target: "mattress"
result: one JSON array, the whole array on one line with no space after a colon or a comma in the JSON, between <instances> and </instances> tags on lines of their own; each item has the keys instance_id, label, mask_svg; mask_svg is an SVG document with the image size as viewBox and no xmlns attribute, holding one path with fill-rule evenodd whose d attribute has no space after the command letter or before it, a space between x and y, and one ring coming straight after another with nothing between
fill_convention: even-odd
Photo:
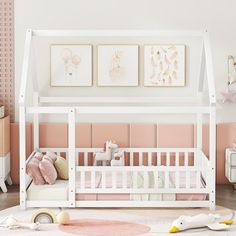
<instances>
[{"instance_id":1,"label":"mattress","mask_svg":"<svg viewBox=\"0 0 236 236\"><path fill-rule=\"evenodd\" d=\"M131 194L130 197L131 200L140 201L171 201L178 200L180 201L193 200L197 201L206 200L207 196L207 194L199 194L193 193L195 194L189 193L185 194L181 193L150 193L152 194L146 193L148 194ZM138 173L137 182L137 187L140 188L144 187L144 175L146 174L149 181L148 184L148 188L152 188L156 185L158 185L158 188L161 189L165 187L165 181L164 172L159 172L158 176L156 177L155 178L153 172L144 173L140 172ZM187 176L185 172L179 172L179 188L185 188ZM197 176L198 175L194 172L190 172L190 177L189 181L190 185L190 190L192 187L192 189L196 188ZM170 172L169 177L169 187L171 188L175 188L176 172ZM200 183L200 188L204 188L205 187L205 183L203 178L201 176Z\"/></svg>"},{"instance_id":2,"label":"mattress","mask_svg":"<svg viewBox=\"0 0 236 236\"><path fill-rule=\"evenodd\" d=\"M135 179L133 175L132 176L132 184L134 184L134 182L137 186L137 188L144 188L145 177L147 180L148 178L148 188L154 188L154 186L158 186L159 189L164 188L165 184L164 179L164 174L163 172L159 172L158 176L154 176L154 174L151 170L150 172L138 172L137 175L137 179ZM137 201L175 201L176 199L176 194L172 193L143 193L133 193L131 194L130 195L130 200ZM170 187L174 187L173 183L170 180Z\"/></svg>"},{"instance_id":3,"label":"mattress","mask_svg":"<svg viewBox=\"0 0 236 236\"><path fill-rule=\"evenodd\" d=\"M103 201L114 200L123 201L121 200L146 201L159 201L166 200L164 201L185 200L205 200L207 195L208 194L171 194L163 193L141 194L96 194L76 193L76 200L83 201L94 201L99 200ZM64 201L68 200L68 181L62 180L57 180L55 184L51 185L36 185L33 183L30 185L27 191L27 200L40 201ZM84 180L85 180L84 185L86 188L90 187L91 181L91 176L89 172L86 172ZM106 176L106 184L107 188L112 188L112 173L108 172ZM160 174L158 177L157 184L160 189L165 186L164 179L164 175ZM101 187L101 174L96 172L95 179L95 187L97 188ZM142 188L144 183L144 179L140 171L137 180L137 187ZM116 184L117 188L122 187L122 174L117 174L116 180ZM190 188L196 187L196 175L190 175ZM180 188L185 187L186 174L180 174ZM170 173L170 187L175 187L175 172ZM152 172L148 172L149 174L149 182L148 184L151 189L154 183L154 175L152 175ZM134 184L134 179L131 173L130 175L127 176L127 186ZM79 188L81 183L80 174L76 174L76 187ZM200 187L205 187L203 179L200 183Z\"/></svg>"},{"instance_id":4,"label":"mattress","mask_svg":"<svg viewBox=\"0 0 236 236\"><path fill-rule=\"evenodd\" d=\"M189 193L187 194L180 193L176 194L176 200L182 201L186 200L193 201L201 201L206 200L207 196L208 195L204 193L196 194L197 193L193 194ZM195 172L191 172L190 175L190 188L196 188L197 184L196 186L197 175ZM186 174L182 172L180 172L179 178L180 176L180 180L179 184L180 188L184 188L186 183ZM200 188L205 188L205 182L202 176L201 175L200 184ZM169 177L173 179L174 179L174 175L172 176Z\"/></svg>"},{"instance_id":5,"label":"mattress","mask_svg":"<svg viewBox=\"0 0 236 236\"><path fill-rule=\"evenodd\" d=\"M67 200L68 191L67 193L68 185L68 181L64 180L56 180L55 184L51 185L47 184L43 185L36 185L32 182L27 191L27 200L40 201L63 201Z\"/></svg>"},{"instance_id":6,"label":"mattress","mask_svg":"<svg viewBox=\"0 0 236 236\"><path fill-rule=\"evenodd\" d=\"M77 193L76 196L76 200L85 201L104 201L115 200L119 201L126 200L126 201L130 200L130 194L105 194L101 193L95 194L97 193L91 194L81 193ZM100 172L96 172L95 179L95 187L99 189L102 185L101 181L102 175ZM106 183L106 188L112 188L112 172L107 172L106 175L106 180L105 185ZM116 176L116 186L117 188L121 188L123 186L122 183L123 180L121 171L120 173L119 171ZM91 187L91 176L89 172L85 172L85 179L84 177L85 183L85 187ZM127 174L127 187L130 187L132 183L132 179L131 174ZM79 182L81 181L80 174L76 174L76 187L80 187L81 183Z\"/></svg>"},{"instance_id":7,"label":"mattress","mask_svg":"<svg viewBox=\"0 0 236 236\"><path fill-rule=\"evenodd\" d=\"M38 201L64 201L68 200L68 181L64 180L56 180L55 184L51 185L46 184L44 185L36 185L32 182L27 191L27 200ZM85 201L106 200L130 200L130 194L96 194L76 193L76 200ZM87 188L91 187L91 176L89 172L85 172L84 185ZM95 176L95 187L98 188L101 186L101 173L97 172ZM111 177L112 173L108 172L106 176L106 184L107 188L111 188L112 184ZM122 186L122 175L118 173L116 180L116 185L118 188ZM76 173L76 187L79 188L81 184L80 174ZM127 177L127 186L130 186L131 182L131 177L129 174Z\"/></svg>"}]
</instances>

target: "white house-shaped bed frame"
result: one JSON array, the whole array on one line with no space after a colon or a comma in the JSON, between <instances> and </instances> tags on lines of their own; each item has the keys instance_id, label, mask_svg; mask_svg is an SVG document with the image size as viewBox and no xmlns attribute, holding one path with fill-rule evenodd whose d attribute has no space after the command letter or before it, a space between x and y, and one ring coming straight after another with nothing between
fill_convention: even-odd
<instances>
[{"instance_id":1,"label":"white house-shaped bed frame","mask_svg":"<svg viewBox=\"0 0 236 236\"><path fill-rule=\"evenodd\" d=\"M212 57L208 31L167 31L145 30L32 30L28 29L26 35L25 48L23 62L19 101L20 145L20 204L22 208L31 207L146 207L208 207L211 209L215 209L215 161L216 139L216 112L215 107L216 101ZM32 78L34 94L34 106L27 106L26 101L27 89L26 89L29 78L29 68L33 59L31 55L32 49L32 37L153 37L155 36L174 37L199 37L202 41L202 48L201 65L199 77L198 90L201 93L203 89L203 83L205 76L208 82L209 102L207 105L188 106L177 105L169 106L158 106L157 103L162 98L152 97L109 97L109 103L107 97L45 97L39 96L36 77ZM98 149L84 149L75 147L75 130L76 114L192 114L196 115L197 144L197 148L156 148L148 149L144 148L136 149L128 148L124 150L129 153L131 158L136 151L140 156L145 152L150 157L152 153L156 153L158 158L162 152L166 154L166 166L153 166L151 162L149 166L141 166L140 161L139 166L124 166L120 167L102 166L77 166L76 157L80 151L84 153L85 163L87 162L88 152L94 152ZM34 155L34 151L27 159L26 154L26 114L33 114L34 150L39 150L43 152L49 150L57 152L65 152L69 157L69 166L68 199L64 201L32 201L27 198L27 188L30 184L26 174L26 165ZM199 179L195 189L190 189L189 181L187 179L185 188L180 188L177 182L175 189L170 189L167 183L163 189L151 189L147 187L147 179L142 189L136 187L128 188L125 183L125 179L126 171L130 171L135 174L139 171L163 171L165 174L165 180L169 182L168 172L175 171L178 177L178 171L185 171L188 178L191 171L195 171L199 177L204 171L206 185L204 189L199 188ZM80 201L76 200L76 193L154 193L158 191L162 193L203 193L208 194L208 199L204 201ZM67 114L68 118L68 148L43 149L39 147L39 114ZM96 171L101 171L104 178L106 171L111 171L115 173L118 171L124 173L122 189L116 187L112 180L112 188L107 189L104 183L99 189L94 186L94 175ZM209 115L209 160L202 151L202 137L203 115ZM186 156L190 153L194 153L194 166L189 166L186 157L184 166L179 166L179 154L181 151ZM88 189L83 185L85 171L91 172L92 186ZM80 187L76 187L75 174L77 170L81 175L81 183ZM175 166L170 166L170 153L175 153ZM42 104L58 103L71 104L68 106L54 106L44 105ZM182 98L186 102L190 98ZM144 106L148 103L151 106Z\"/></svg>"}]
</instances>

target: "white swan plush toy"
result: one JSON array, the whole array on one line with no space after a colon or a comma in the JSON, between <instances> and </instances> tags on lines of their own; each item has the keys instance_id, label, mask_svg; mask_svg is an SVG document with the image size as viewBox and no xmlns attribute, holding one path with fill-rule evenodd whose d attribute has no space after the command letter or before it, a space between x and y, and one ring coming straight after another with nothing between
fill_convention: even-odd
<instances>
[{"instance_id":1,"label":"white swan plush toy","mask_svg":"<svg viewBox=\"0 0 236 236\"><path fill-rule=\"evenodd\" d=\"M193 216L181 216L173 222L173 223L170 230L169 229L169 233L175 233L186 230L191 229L198 228L207 227L212 230L224 230L228 229L231 224L233 223L233 221L235 214L233 211L230 219L219 222L221 221L219 221L221 217L219 215L215 214L200 214Z\"/></svg>"}]
</instances>

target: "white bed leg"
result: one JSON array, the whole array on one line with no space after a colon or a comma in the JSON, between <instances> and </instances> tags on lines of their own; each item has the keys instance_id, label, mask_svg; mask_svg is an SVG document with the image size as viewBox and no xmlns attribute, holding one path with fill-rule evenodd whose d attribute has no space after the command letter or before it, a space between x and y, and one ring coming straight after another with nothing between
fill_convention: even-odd
<instances>
[{"instance_id":1,"label":"white bed leg","mask_svg":"<svg viewBox=\"0 0 236 236\"><path fill-rule=\"evenodd\" d=\"M6 181L7 181L8 185L12 185L12 180L10 176L11 175L9 175Z\"/></svg>"},{"instance_id":2,"label":"white bed leg","mask_svg":"<svg viewBox=\"0 0 236 236\"><path fill-rule=\"evenodd\" d=\"M1 177L0 182L0 187L5 194L7 191L6 185L3 177L2 179Z\"/></svg>"}]
</instances>

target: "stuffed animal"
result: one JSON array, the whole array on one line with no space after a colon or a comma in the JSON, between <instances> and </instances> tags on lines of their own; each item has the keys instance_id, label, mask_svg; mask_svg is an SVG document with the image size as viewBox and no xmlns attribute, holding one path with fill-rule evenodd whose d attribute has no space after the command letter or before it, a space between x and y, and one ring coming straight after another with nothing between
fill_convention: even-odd
<instances>
[{"instance_id":1,"label":"stuffed animal","mask_svg":"<svg viewBox=\"0 0 236 236\"><path fill-rule=\"evenodd\" d=\"M33 223L27 223L18 221L18 220L11 215L12 216L8 216L1 221L0 223L0 227L4 227L13 230L11 229L16 229L23 228L33 230L39 230L40 224L39 222Z\"/></svg>"},{"instance_id":2,"label":"stuffed animal","mask_svg":"<svg viewBox=\"0 0 236 236\"><path fill-rule=\"evenodd\" d=\"M46 208L42 208L33 213L32 217L31 222L37 223L38 222L42 224L58 223L59 224L65 225L69 223L70 219L69 213L61 209L59 213L57 215L51 210Z\"/></svg>"},{"instance_id":3,"label":"stuffed animal","mask_svg":"<svg viewBox=\"0 0 236 236\"><path fill-rule=\"evenodd\" d=\"M70 219L70 217L68 213L64 211L61 211L61 212L57 214L56 219L58 224L65 225L69 223Z\"/></svg>"},{"instance_id":4,"label":"stuffed animal","mask_svg":"<svg viewBox=\"0 0 236 236\"><path fill-rule=\"evenodd\" d=\"M123 166L125 165L124 158L124 152L118 152L114 153L114 158L115 159L111 160L111 166Z\"/></svg>"},{"instance_id":5,"label":"stuffed animal","mask_svg":"<svg viewBox=\"0 0 236 236\"><path fill-rule=\"evenodd\" d=\"M230 226L233 222L233 221L235 214L236 213L232 212L232 216L229 220L225 220L221 222L219 222L220 216L215 214L200 214L193 216L181 216L173 222L171 229L170 228L169 233L174 233L185 230L189 229L198 228L207 227L212 230L225 230L229 228L229 224Z\"/></svg>"},{"instance_id":6,"label":"stuffed animal","mask_svg":"<svg viewBox=\"0 0 236 236\"><path fill-rule=\"evenodd\" d=\"M109 140L105 142L104 152L100 152L94 153L94 165L97 165L97 162L100 161L107 163L105 162L110 161L111 161L112 157L112 153L113 149L117 148L118 146L118 145L114 143L110 140Z\"/></svg>"}]
</instances>

